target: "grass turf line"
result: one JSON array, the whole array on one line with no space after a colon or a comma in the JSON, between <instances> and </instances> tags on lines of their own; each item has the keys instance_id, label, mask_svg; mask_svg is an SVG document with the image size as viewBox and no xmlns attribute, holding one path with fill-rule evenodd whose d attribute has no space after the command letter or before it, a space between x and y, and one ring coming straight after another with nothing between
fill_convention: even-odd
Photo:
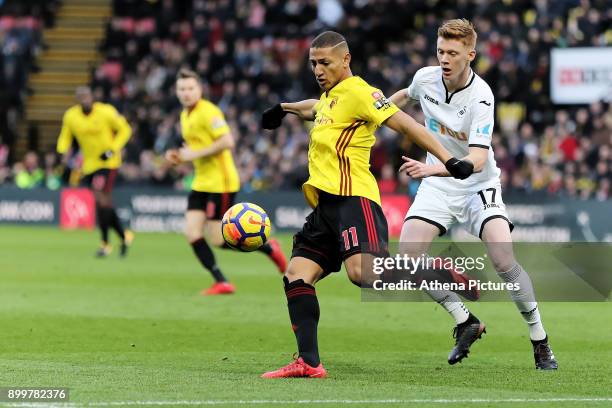
<instances>
[{"instance_id":1,"label":"grass turf line","mask_svg":"<svg viewBox=\"0 0 612 408\"><path fill-rule=\"evenodd\" d=\"M98 237L94 232L66 232L50 228L1 226L0 233L0 386L69 386L73 403L125 401L312 400L370 401L375 400L459 400L453 406L472 406L468 400L483 399L479 407L513 404L489 401L503 399L608 398L612 373L612 333L608 328L612 311L607 303L542 303L542 315L561 368L555 373L535 372L526 328L512 303L469 304L488 326L488 334L474 346L472 355L459 366L449 367L445 358L452 345L452 320L434 303L361 303L359 292L340 272L317 284L322 313L319 331L321 355L331 377L321 381L295 380L270 381L258 378L259 374L289 362L296 343L290 329L280 275L263 254L216 251L221 268L238 287L235 296L204 298L197 293L212 282L209 276L201 270L183 237L172 234L138 234L128 259L120 260L116 251L108 260L93 259ZM586 401L540 402L520 406L584 406ZM290 252L290 235L279 236L286 254ZM611 406L610 401L591 401L587 406Z\"/></svg>"}]
</instances>

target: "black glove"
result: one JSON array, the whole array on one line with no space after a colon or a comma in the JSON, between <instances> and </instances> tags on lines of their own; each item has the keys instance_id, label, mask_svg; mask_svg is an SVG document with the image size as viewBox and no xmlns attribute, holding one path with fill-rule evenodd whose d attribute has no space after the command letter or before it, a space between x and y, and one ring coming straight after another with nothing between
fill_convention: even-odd
<instances>
[{"instance_id":1,"label":"black glove","mask_svg":"<svg viewBox=\"0 0 612 408\"><path fill-rule=\"evenodd\" d=\"M101 160L107 160L114 156L114 152L111 150L107 150L101 154L100 157Z\"/></svg>"},{"instance_id":2,"label":"black glove","mask_svg":"<svg viewBox=\"0 0 612 408\"><path fill-rule=\"evenodd\" d=\"M262 128L267 129L274 129L278 128L281 124L284 117L287 113L282 108L280 104L276 104L275 106L264 111L261 118L261 124Z\"/></svg>"},{"instance_id":3,"label":"black glove","mask_svg":"<svg viewBox=\"0 0 612 408\"><path fill-rule=\"evenodd\" d=\"M445 167L454 178L463 180L469 177L474 171L474 165L470 161L464 160L460 160L454 157L453 157L445 163Z\"/></svg>"}]
</instances>

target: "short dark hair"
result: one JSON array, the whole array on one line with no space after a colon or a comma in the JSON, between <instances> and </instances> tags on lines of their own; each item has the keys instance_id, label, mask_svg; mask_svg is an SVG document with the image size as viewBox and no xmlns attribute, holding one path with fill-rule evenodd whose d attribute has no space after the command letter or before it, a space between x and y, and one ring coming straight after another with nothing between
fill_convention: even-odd
<instances>
[{"instance_id":1,"label":"short dark hair","mask_svg":"<svg viewBox=\"0 0 612 408\"><path fill-rule=\"evenodd\" d=\"M201 83L201 79L200 75L196 72L192 70L186 68L182 68L177 72L176 76L176 80L183 79L193 78L194 79L199 83Z\"/></svg>"},{"instance_id":2,"label":"short dark hair","mask_svg":"<svg viewBox=\"0 0 612 408\"><path fill-rule=\"evenodd\" d=\"M346 43L348 48L348 44L345 38L340 34L336 32L332 31L325 31L314 38L311 44L311 48L323 48L334 47L342 43L342 42Z\"/></svg>"},{"instance_id":3,"label":"short dark hair","mask_svg":"<svg viewBox=\"0 0 612 408\"><path fill-rule=\"evenodd\" d=\"M92 90L91 87L85 85L83 86L78 86L75 91L75 94L77 97L84 94L92 94Z\"/></svg>"}]
</instances>

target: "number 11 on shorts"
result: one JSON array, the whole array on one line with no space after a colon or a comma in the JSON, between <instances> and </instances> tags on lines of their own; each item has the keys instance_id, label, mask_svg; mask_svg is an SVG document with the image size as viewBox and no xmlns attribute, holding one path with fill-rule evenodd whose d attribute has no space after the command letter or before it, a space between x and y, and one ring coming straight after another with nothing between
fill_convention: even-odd
<instances>
[{"instance_id":1,"label":"number 11 on shorts","mask_svg":"<svg viewBox=\"0 0 612 408\"><path fill-rule=\"evenodd\" d=\"M357 247L358 245L358 241L356 227L351 227L347 229L342 231L342 235L344 242L345 246L345 250L347 250L348 251L351 247L351 242L349 239L349 235L351 236L352 242L352 247Z\"/></svg>"}]
</instances>

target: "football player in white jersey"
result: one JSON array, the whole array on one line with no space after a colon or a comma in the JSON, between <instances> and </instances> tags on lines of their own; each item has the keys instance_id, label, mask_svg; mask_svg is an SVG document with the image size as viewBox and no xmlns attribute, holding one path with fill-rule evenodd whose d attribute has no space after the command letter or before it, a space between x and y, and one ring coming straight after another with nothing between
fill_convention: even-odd
<instances>
[{"instance_id":1,"label":"football player in white jersey","mask_svg":"<svg viewBox=\"0 0 612 408\"><path fill-rule=\"evenodd\" d=\"M510 291L511 297L528 325L537 369L557 369L557 364L541 320L531 281L528 275L514 258L511 234L513 226L508 218L502 198L499 176L491 145L494 122L494 98L491 90L484 80L474 73L470 66L475 57L476 33L472 24L466 19L453 19L445 22L438 30L437 55L440 65L422 68L416 73L410 86L395 93L390 99L401 109L411 100L419 102L425 117L425 127L455 156L474 163L474 174L464 180L453 179L441 162L428 153L425 164L403 156L404 164L399 168L413 178L422 179L417 195L407 214L400 238L401 250L411 256L418 256L426 252L434 238L445 233L450 226L456 223L463 224L470 233L480 238L486 245L489 256L498 274L505 282L516 284L520 289ZM467 357L471 346L485 332L485 324L469 312L455 292L442 290L431 290L428 294L448 311L456 321L455 345L448 357L449 364L454 364Z\"/></svg>"}]
</instances>

